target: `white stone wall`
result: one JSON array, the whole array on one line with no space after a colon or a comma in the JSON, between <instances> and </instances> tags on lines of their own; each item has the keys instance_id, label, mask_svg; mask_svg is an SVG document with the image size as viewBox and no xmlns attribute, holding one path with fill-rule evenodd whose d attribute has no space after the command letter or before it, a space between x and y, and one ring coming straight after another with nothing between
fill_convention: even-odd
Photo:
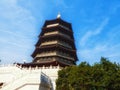
<instances>
[{"instance_id":1,"label":"white stone wall","mask_svg":"<svg viewBox=\"0 0 120 90\"><path fill-rule=\"evenodd\" d=\"M22 68L15 65L10 65L6 66L0 66L0 82L3 82L4 84L1 90L38 90L41 88L39 87L41 82L40 78L41 72L42 72L48 76L51 80L53 85L53 90L55 90L56 85L55 84L55 80L57 79L58 75L58 70L60 70L60 68L58 67L44 67L38 68L40 67L32 68ZM42 89L45 90L47 89Z\"/></svg>"}]
</instances>

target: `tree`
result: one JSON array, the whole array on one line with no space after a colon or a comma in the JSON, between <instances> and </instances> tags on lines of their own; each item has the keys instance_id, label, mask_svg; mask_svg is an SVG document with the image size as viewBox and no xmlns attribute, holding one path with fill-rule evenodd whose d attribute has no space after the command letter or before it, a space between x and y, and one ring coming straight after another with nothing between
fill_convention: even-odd
<instances>
[{"instance_id":1,"label":"tree","mask_svg":"<svg viewBox=\"0 0 120 90\"><path fill-rule=\"evenodd\" d=\"M92 66L85 62L81 62L78 66L73 66L67 67L59 71L58 76L58 80L57 78L56 85L57 85L56 90L119 90L120 88L120 65L115 63L110 62L107 58L102 57L99 63L96 63Z\"/></svg>"}]
</instances>

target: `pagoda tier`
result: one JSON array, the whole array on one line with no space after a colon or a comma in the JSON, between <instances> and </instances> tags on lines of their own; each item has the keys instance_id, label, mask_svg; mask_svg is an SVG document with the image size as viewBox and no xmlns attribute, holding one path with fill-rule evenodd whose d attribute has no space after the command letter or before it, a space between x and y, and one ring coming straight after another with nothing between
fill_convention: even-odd
<instances>
[{"instance_id":1,"label":"pagoda tier","mask_svg":"<svg viewBox=\"0 0 120 90\"><path fill-rule=\"evenodd\" d=\"M68 34L68 35L72 36L73 32L67 28L62 26L63 25L56 24L58 25L54 25L50 27L51 26L45 27L42 28L43 33L42 31L39 36L42 36L44 33L49 32L57 31ZM54 26L54 27L53 28L53 26Z\"/></svg>"},{"instance_id":2,"label":"pagoda tier","mask_svg":"<svg viewBox=\"0 0 120 90\"><path fill-rule=\"evenodd\" d=\"M76 53L76 49L75 47L73 33L72 28L70 23L66 22L59 18L56 19L47 21L46 21L39 36L39 39L35 46L36 46L35 50L32 55L33 59L34 59L32 63L30 64L34 66L35 64L41 66L46 66L50 65L54 66L59 65L62 67L66 66L75 65L75 64L78 59ZM26 65L28 65L27 63Z\"/></svg>"},{"instance_id":3,"label":"pagoda tier","mask_svg":"<svg viewBox=\"0 0 120 90\"><path fill-rule=\"evenodd\" d=\"M34 57L38 54L43 54L41 53L45 54L47 52L52 53L54 51L58 53L62 53L61 54L63 53L69 54L69 55L74 57L76 62L77 58L76 53L76 50L71 50L68 48L63 47L65 46L59 45L48 45L48 46L37 48L36 49L32 55L32 57ZM66 52L67 52L68 53L66 53Z\"/></svg>"},{"instance_id":4,"label":"pagoda tier","mask_svg":"<svg viewBox=\"0 0 120 90\"><path fill-rule=\"evenodd\" d=\"M71 23L69 23L59 18L52 20L46 20L45 24L44 24L43 28L53 26L54 25L55 27L55 24L58 25L56 24L63 25L63 27L65 27L72 31Z\"/></svg>"},{"instance_id":5,"label":"pagoda tier","mask_svg":"<svg viewBox=\"0 0 120 90\"><path fill-rule=\"evenodd\" d=\"M74 43L73 44L73 40L68 39L64 38L61 36L60 37L56 35L49 37L42 37L40 41L39 39L36 45L36 47L44 46L57 44L62 45L65 47L70 48L76 49Z\"/></svg>"},{"instance_id":6,"label":"pagoda tier","mask_svg":"<svg viewBox=\"0 0 120 90\"><path fill-rule=\"evenodd\" d=\"M69 46L70 46L74 49L76 49L74 43L74 39L72 34L70 35L66 33L64 33L60 31L59 32L59 28L57 31L57 28L54 32L54 30L50 32L49 31L43 34L41 34L41 36L39 38L38 42L36 43L36 47L40 46L41 43L46 42L50 42L52 41L50 40L55 41L56 38L58 41L62 41L64 43L69 44ZM46 31L47 31L47 30L46 29ZM64 31L65 31L65 30L64 29Z\"/></svg>"}]
</instances>

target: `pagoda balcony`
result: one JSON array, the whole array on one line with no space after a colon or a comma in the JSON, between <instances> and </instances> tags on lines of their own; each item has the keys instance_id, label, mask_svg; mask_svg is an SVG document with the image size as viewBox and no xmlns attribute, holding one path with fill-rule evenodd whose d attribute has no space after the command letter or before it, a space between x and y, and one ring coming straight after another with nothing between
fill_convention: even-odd
<instances>
[{"instance_id":1,"label":"pagoda balcony","mask_svg":"<svg viewBox=\"0 0 120 90\"><path fill-rule=\"evenodd\" d=\"M40 40L44 39L44 40L57 39L63 40L67 42L73 43L74 41L75 40L66 35L61 33L57 33L59 34L51 34L44 36L46 35L41 36L40 39Z\"/></svg>"},{"instance_id":2,"label":"pagoda balcony","mask_svg":"<svg viewBox=\"0 0 120 90\"><path fill-rule=\"evenodd\" d=\"M69 48L72 48L70 45L62 41L59 41L55 40L57 41L48 41L41 43L40 47L41 46L50 45L54 44L58 44Z\"/></svg>"},{"instance_id":3,"label":"pagoda balcony","mask_svg":"<svg viewBox=\"0 0 120 90\"><path fill-rule=\"evenodd\" d=\"M36 55L35 59L36 58L40 58L49 57L54 56L52 57L57 56L58 56L62 58L68 59L74 61L75 61L75 59L71 57L60 55L59 54L53 55L55 54L51 55L53 54L49 55L50 54L46 55Z\"/></svg>"},{"instance_id":4,"label":"pagoda balcony","mask_svg":"<svg viewBox=\"0 0 120 90\"><path fill-rule=\"evenodd\" d=\"M74 58L72 57L68 54L60 52L47 52L49 53L45 53L37 54L35 58L40 58L44 57L42 58L49 57L54 56L52 57L57 56L67 59L74 61Z\"/></svg>"},{"instance_id":5,"label":"pagoda balcony","mask_svg":"<svg viewBox=\"0 0 120 90\"><path fill-rule=\"evenodd\" d=\"M41 43L40 47L41 46L54 44L57 44L59 42L57 41L49 41L47 42L48 41Z\"/></svg>"},{"instance_id":6,"label":"pagoda balcony","mask_svg":"<svg viewBox=\"0 0 120 90\"><path fill-rule=\"evenodd\" d=\"M52 34L40 36L40 39L38 40L51 40L49 39L53 40L51 39L57 39L65 41L69 43L74 43L74 38L73 40L70 36L60 33L56 34Z\"/></svg>"},{"instance_id":7,"label":"pagoda balcony","mask_svg":"<svg viewBox=\"0 0 120 90\"><path fill-rule=\"evenodd\" d=\"M45 27L54 27L59 25L59 23L53 23L55 24L50 24Z\"/></svg>"},{"instance_id":8,"label":"pagoda balcony","mask_svg":"<svg viewBox=\"0 0 120 90\"><path fill-rule=\"evenodd\" d=\"M45 53L37 54L36 57L40 57L51 56L57 55L57 52L48 52L50 53Z\"/></svg>"},{"instance_id":9,"label":"pagoda balcony","mask_svg":"<svg viewBox=\"0 0 120 90\"><path fill-rule=\"evenodd\" d=\"M71 37L65 34L59 32L59 31L56 31L52 32L48 32L44 33L44 36L51 35L58 34L67 38L71 39Z\"/></svg>"},{"instance_id":10,"label":"pagoda balcony","mask_svg":"<svg viewBox=\"0 0 120 90\"><path fill-rule=\"evenodd\" d=\"M65 52L70 54L75 55L75 52L76 50L68 48L67 48L64 46L58 44L54 44L52 45L40 46L39 48L35 48L37 49L33 52L32 56L35 57L37 53L40 53L44 51L46 52L47 51L54 51L55 50Z\"/></svg>"},{"instance_id":11,"label":"pagoda balcony","mask_svg":"<svg viewBox=\"0 0 120 90\"><path fill-rule=\"evenodd\" d=\"M63 42L59 42L57 43L61 45L72 49L72 47L68 44Z\"/></svg>"},{"instance_id":12,"label":"pagoda balcony","mask_svg":"<svg viewBox=\"0 0 120 90\"><path fill-rule=\"evenodd\" d=\"M59 26L69 31L70 29L67 27L60 24Z\"/></svg>"},{"instance_id":13,"label":"pagoda balcony","mask_svg":"<svg viewBox=\"0 0 120 90\"><path fill-rule=\"evenodd\" d=\"M45 57L41 58L37 57L33 59L36 60L33 62L38 62L43 63L48 62L57 61L57 60L61 61L72 62L70 61L74 62L76 60L73 59L60 56L55 56L53 57Z\"/></svg>"},{"instance_id":14,"label":"pagoda balcony","mask_svg":"<svg viewBox=\"0 0 120 90\"><path fill-rule=\"evenodd\" d=\"M75 52L76 50L73 49L71 50L70 48L67 48L66 47L58 44L53 44L53 45L40 46L39 48L36 48L36 50L33 52L32 56L34 58L37 55L38 52L39 54L42 53L43 51L45 51L44 53L48 53L50 51L50 52L54 50L56 51L57 50L57 51L64 52L68 53L70 56L74 56L77 61L76 52ZM47 51L47 52L46 52Z\"/></svg>"},{"instance_id":15,"label":"pagoda balcony","mask_svg":"<svg viewBox=\"0 0 120 90\"><path fill-rule=\"evenodd\" d=\"M57 44L57 43L63 46L69 47L68 48L72 48L75 49L74 43L74 44L72 39L61 38L62 36L59 37L60 36L54 35L53 37L47 36L46 38L45 36L42 36L41 39L38 40L38 42L36 43L36 45L35 45L36 47L44 46L44 45L53 45L53 44ZM54 41L60 41L59 43L58 42L54 42ZM61 38L61 39L60 38Z\"/></svg>"},{"instance_id":16,"label":"pagoda balcony","mask_svg":"<svg viewBox=\"0 0 120 90\"><path fill-rule=\"evenodd\" d=\"M44 33L45 37L47 35L58 34L60 32L56 31L52 31L54 32L48 32Z\"/></svg>"},{"instance_id":17,"label":"pagoda balcony","mask_svg":"<svg viewBox=\"0 0 120 90\"><path fill-rule=\"evenodd\" d=\"M67 30L58 25L58 26L51 27L47 28L46 27L42 28L43 32L38 35L40 36L44 34L44 33L49 32L58 31L66 34L72 36L73 34L72 30Z\"/></svg>"},{"instance_id":18,"label":"pagoda balcony","mask_svg":"<svg viewBox=\"0 0 120 90\"><path fill-rule=\"evenodd\" d=\"M74 58L61 55L57 55L60 57L70 60L75 61L75 59Z\"/></svg>"},{"instance_id":19,"label":"pagoda balcony","mask_svg":"<svg viewBox=\"0 0 120 90\"><path fill-rule=\"evenodd\" d=\"M69 31L71 30L67 27L59 23L53 23L55 24L50 24L46 26L47 28L59 26L65 29L65 30L69 30Z\"/></svg>"},{"instance_id":20,"label":"pagoda balcony","mask_svg":"<svg viewBox=\"0 0 120 90\"><path fill-rule=\"evenodd\" d=\"M38 62L43 63L47 62L51 62L55 61L55 58L51 59L39 59L35 61Z\"/></svg>"}]
</instances>

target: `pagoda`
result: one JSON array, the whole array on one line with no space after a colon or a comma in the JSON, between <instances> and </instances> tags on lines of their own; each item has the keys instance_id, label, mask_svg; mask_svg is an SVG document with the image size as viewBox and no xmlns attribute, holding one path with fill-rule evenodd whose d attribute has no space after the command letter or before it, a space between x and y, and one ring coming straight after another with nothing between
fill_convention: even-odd
<instances>
[{"instance_id":1,"label":"pagoda","mask_svg":"<svg viewBox=\"0 0 120 90\"><path fill-rule=\"evenodd\" d=\"M46 20L39 35L39 38L35 46L35 49L31 56L33 57L33 61L29 63L23 62L25 63L14 63L13 65L3 66L0 67L0 90L56 90L56 80L58 77L58 71L67 66L77 65L76 64L77 58L75 45L74 40L73 33L72 29L71 24L61 19L59 14L56 19L52 20Z\"/></svg>"},{"instance_id":2,"label":"pagoda","mask_svg":"<svg viewBox=\"0 0 120 90\"><path fill-rule=\"evenodd\" d=\"M46 20L42 28L42 30L38 37L39 37L39 38L35 46L35 49L31 56L33 57L33 61L30 63L25 63L21 65L23 66L27 66L27 67L31 66L35 67L36 66L41 67L46 66L44 67L53 66L58 66L63 67L67 66L76 65L76 61L78 60L76 53L76 50L74 41L73 32L71 24L65 21L60 18L60 14L58 14L57 18L53 20Z\"/></svg>"}]
</instances>

